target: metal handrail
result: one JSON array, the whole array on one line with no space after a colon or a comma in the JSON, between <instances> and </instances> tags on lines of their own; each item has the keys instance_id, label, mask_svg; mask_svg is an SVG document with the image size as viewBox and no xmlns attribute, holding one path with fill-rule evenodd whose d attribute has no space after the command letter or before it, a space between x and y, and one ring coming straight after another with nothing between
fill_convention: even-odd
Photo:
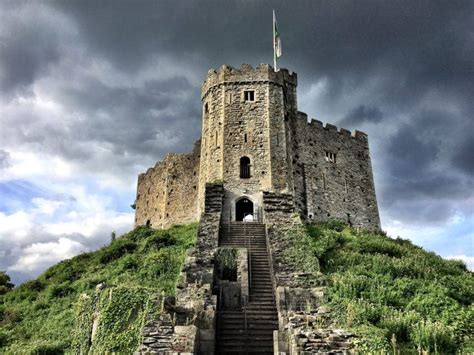
<instances>
[{"instance_id":1,"label":"metal handrail","mask_svg":"<svg viewBox=\"0 0 474 355\"><path fill-rule=\"evenodd\" d=\"M217 353L218 346L217 339L219 339L219 335L220 323L219 321L222 314L222 283L219 287L219 297L217 305L217 315L216 320L215 345L215 352Z\"/></svg>"},{"instance_id":2,"label":"metal handrail","mask_svg":"<svg viewBox=\"0 0 474 355\"><path fill-rule=\"evenodd\" d=\"M245 343L245 354L248 354L248 346L249 338L248 333L247 316L247 307L243 307L244 313L244 318L245 336L246 340Z\"/></svg>"}]
</instances>

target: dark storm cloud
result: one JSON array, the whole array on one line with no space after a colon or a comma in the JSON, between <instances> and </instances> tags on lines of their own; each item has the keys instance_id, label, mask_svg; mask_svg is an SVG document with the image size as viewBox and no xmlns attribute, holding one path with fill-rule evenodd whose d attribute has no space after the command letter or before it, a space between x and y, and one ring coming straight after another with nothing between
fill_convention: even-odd
<instances>
[{"instance_id":1,"label":"dark storm cloud","mask_svg":"<svg viewBox=\"0 0 474 355\"><path fill-rule=\"evenodd\" d=\"M363 105L359 105L359 106L350 111L342 120L341 123L344 125L349 125L351 126L363 123L364 122L371 122L376 123L380 122L383 118L383 114L381 110L377 107Z\"/></svg>"},{"instance_id":2,"label":"dark storm cloud","mask_svg":"<svg viewBox=\"0 0 474 355\"><path fill-rule=\"evenodd\" d=\"M454 153L452 159L453 165L462 171L470 175L471 177L474 176L474 138L471 134L460 144L458 148Z\"/></svg>"},{"instance_id":3,"label":"dark storm cloud","mask_svg":"<svg viewBox=\"0 0 474 355\"><path fill-rule=\"evenodd\" d=\"M123 170L123 176L135 176L137 160L151 164L169 151L188 151L200 132L199 81L205 78L207 70L225 63L236 65L246 62L254 64L271 61L271 9L276 10L283 43L282 65L298 72L300 98L314 83L325 82L317 106L301 107L311 115L318 115L318 110L333 112L343 126L367 130L371 139L384 136L372 150L377 158L374 168L381 181L377 197L384 209L412 211L402 217L406 221L413 219L420 207L415 198L425 198L426 220L431 220L440 214L427 205L442 200L449 216L455 204L466 200L470 194L466 187L473 170L472 156L473 146L472 132L474 79L474 1L279 1L225 1L122 1L45 1L39 19L35 20L34 11L23 10L21 17L8 22L0 43L0 88L11 97L31 94L35 83L46 79L46 90L77 120L66 120L61 124L40 119L31 111L14 114L4 139L55 153L98 169ZM150 78L131 84L126 80L142 75L145 67L150 73ZM111 152L114 159L101 160L97 145ZM22 2L14 12L33 7L32 2ZM90 70L94 63L105 63L107 70ZM109 78L124 77L123 81Z\"/></svg>"},{"instance_id":4,"label":"dark storm cloud","mask_svg":"<svg viewBox=\"0 0 474 355\"><path fill-rule=\"evenodd\" d=\"M24 9L20 3L7 2L2 5L5 12L2 17L3 29L0 33L0 91L5 98L17 95L31 94L31 85L47 73L50 67L58 62L62 51L59 47L59 41L63 34L58 29L59 23L54 23L54 11L44 14L40 4L34 5L29 9ZM39 16L34 16L35 7Z\"/></svg>"}]
</instances>

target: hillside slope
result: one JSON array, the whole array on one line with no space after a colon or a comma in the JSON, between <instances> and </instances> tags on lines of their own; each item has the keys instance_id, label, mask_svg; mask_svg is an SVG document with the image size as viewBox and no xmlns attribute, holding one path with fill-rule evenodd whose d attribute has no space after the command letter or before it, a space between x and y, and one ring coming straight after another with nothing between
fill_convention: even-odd
<instances>
[{"instance_id":1,"label":"hillside slope","mask_svg":"<svg viewBox=\"0 0 474 355\"><path fill-rule=\"evenodd\" d=\"M102 306L100 327L97 331L97 345L93 346L96 353L113 350L124 353L130 353L137 348L145 309L150 299L161 292L168 295L173 294L183 264L186 250L194 245L197 232L197 224L182 226L176 226L166 230L154 230L144 227L140 227L116 239L109 245L95 252L81 254L71 259L63 261L50 268L37 279L25 283L2 296L2 304L0 308L0 353L16 354L21 353L42 354L79 353L90 332L90 320L81 319L84 310L97 295L96 289L98 284L106 290L97 300ZM87 322L86 329L81 329Z\"/></svg>"},{"instance_id":2,"label":"hillside slope","mask_svg":"<svg viewBox=\"0 0 474 355\"><path fill-rule=\"evenodd\" d=\"M427 252L407 240L390 238L383 234L355 230L336 222L308 227L312 255L317 256L328 287L329 305L333 311L334 321L339 325L352 330L359 335L357 347L362 352L386 352L417 353L422 350L426 352L448 354L461 350L465 353L474 353L473 341L474 327L474 276L461 261L445 260L433 253Z\"/></svg>"},{"instance_id":3,"label":"hillside slope","mask_svg":"<svg viewBox=\"0 0 474 355\"><path fill-rule=\"evenodd\" d=\"M328 307L332 309L333 323L339 327L349 329L358 335L356 347L363 353L383 353L387 352L416 353L421 351L446 354L458 352L474 353L471 337L474 332L474 278L462 262L445 260L416 246L406 240L390 238L382 234L356 230L335 222L308 227L301 243L295 242L288 255L304 264L319 263L328 292ZM157 294L174 294L186 250L194 245L198 226L194 225L178 226L162 231L140 227L114 241L109 245L95 252L83 254L55 265L37 279L23 284L2 297L3 304L0 308L0 352L40 354L53 353L79 353L90 346L91 312L84 311L93 303L101 305L100 320L95 343L91 349L97 353L108 351L129 353L136 349L144 316L148 306ZM97 292L97 285L105 285L104 291Z\"/></svg>"}]
</instances>

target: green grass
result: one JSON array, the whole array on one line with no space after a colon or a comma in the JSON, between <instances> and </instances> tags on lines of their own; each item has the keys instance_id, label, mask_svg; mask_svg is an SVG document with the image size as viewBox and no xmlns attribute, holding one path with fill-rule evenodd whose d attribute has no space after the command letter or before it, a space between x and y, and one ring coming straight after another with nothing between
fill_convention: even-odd
<instances>
[{"instance_id":1,"label":"green grass","mask_svg":"<svg viewBox=\"0 0 474 355\"><path fill-rule=\"evenodd\" d=\"M323 278L316 281L328 284L328 300L336 325L350 329L358 335L357 346L361 353L418 353L418 350L432 353L447 354L458 352L474 353L473 335L474 315L474 278L462 262L445 260L414 245L406 240L389 238L383 234L354 230L335 221L298 230L288 236L283 260L294 268L308 272L321 270ZM157 231L142 226L117 239L107 246L95 252L82 254L53 266L37 279L25 283L1 296L0 315L0 353L52 354L114 351L118 353L131 353L136 347L143 318L149 304L156 301L156 293L173 294L182 267L186 250L195 244L197 224ZM97 336L91 349L89 328L96 311L101 313ZM99 282L108 285L105 290L96 293L96 286Z\"/></svg>"},{"instance_id":2,"label":"green grass","mask_svg":"<svg viewBox=\"0 0 474 355\"><path fill-rule=\"evenodd\" d=\"M417 353L420 349L431 353L448 354L458 352L473 353L474 315L474 280L473 273L467 270L465 264L459 261L445 260L433 253L427 252L406 240L400 239L392 239L383 234L355 230L336 222L307 227L311 245L311 256L318 258L321 270L325 276L328 287L329 303L334 312L335 321L340 325L352 329L361 336L358 341L359 350L365 353L386 352L397 350L403 353Z\"/></svg>"},{"instance_id":3,"label":"green grass","mask_svg":"<svg viewBox=\"0 0 474 355\"><path fill-rule=\"evenodd\" d=\"M85 253L59 263L49 269L36 279L25 283L1 296L0 315L0 353L50 354L67 353L78 353L89 335L89 331L81 333L81 328L90 329L91 311L99 309L101 314L98 333L93 350L97 353L104 351L129 352L135 350L139 335L139 328L149 300L152 296L162 292L169 295L173 294L183 265L186 250L195 244L197 232L197 224L182 226L175 226L167 230L155 230L144 227L140 227L114 240L111 244L91 253ZM108 287L100 293L96 293L96 286L104 282Z\"/></svg>"}]
</instances>

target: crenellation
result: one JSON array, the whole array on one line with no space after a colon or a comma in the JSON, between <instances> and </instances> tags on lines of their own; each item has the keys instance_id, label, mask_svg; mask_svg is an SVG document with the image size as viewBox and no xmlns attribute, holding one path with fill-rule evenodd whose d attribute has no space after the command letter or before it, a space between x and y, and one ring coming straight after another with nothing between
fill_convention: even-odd
<instances>
[{"instance_id":1,"label":"crenellation","mask_svg":"<svg viewBox=\"0 0 474 355\"><path fill-rule=\"evenodd\" d=\"M264 84L275 84L281 86L287 85L295 87L297 86L297 77L296 73L289 72L287 69L281 69L276 73L271 66L267 64L261 64L254 68L248 64L242 64L240 68L234 68L227 65L223 65L217 70L212 69L208 71L208 75L202 86L201 95L201 100L208 96L210 90L223 85L234 84L238 85L243 84L261 83Z\"/></svg>"},{"instance_id":2,"label":"crenellation","mask_svg":"<svg viewBox=\"0 0 474 355\"><path fill-rule=\"evenodd\" d=\"M347 137L351 137L351 131L344 128L340 128L339 131L339 133Z\"/></svg>"},{"instance_id":3,"label":"crenellation","mask_svg":"<svg viewBox=\"0 0 474 355\"><path fill-rule=\"evenodd\" d=\"M277 73L269 64L261 64L255 67L244 63L237 69L224 64L218 70L210 69L201 89L202 109L202 136L191 154L170 154L138 178L136 209L136 225L149 223L155 227L164 227L172 224L198 220L204 211L206 184L219 182L223 183L224 197L222 215L223 221L233 221L238 217L237 202L244 198L253 206L246 212L262 219L263 191L291 193L293 197L295 208L306 222L317 222L335 218L343 220L355 226L379 229L380 224L372 174L367 134L357 130L353 132L315 119L308 120L308 114L297 111L297 74L281 68Z\"/></svg>"},{"instance_id":4,"label":"crenellation","mask_svg":"<svg viewBox=\"0 0 474 355\"><path fill-rule=\"evenodd\" d=\"M329 123L326 123L324 127L327 131L333 132L337 132L338 129L337 126L333 125Z\"/></svg>"}]
</instances>

